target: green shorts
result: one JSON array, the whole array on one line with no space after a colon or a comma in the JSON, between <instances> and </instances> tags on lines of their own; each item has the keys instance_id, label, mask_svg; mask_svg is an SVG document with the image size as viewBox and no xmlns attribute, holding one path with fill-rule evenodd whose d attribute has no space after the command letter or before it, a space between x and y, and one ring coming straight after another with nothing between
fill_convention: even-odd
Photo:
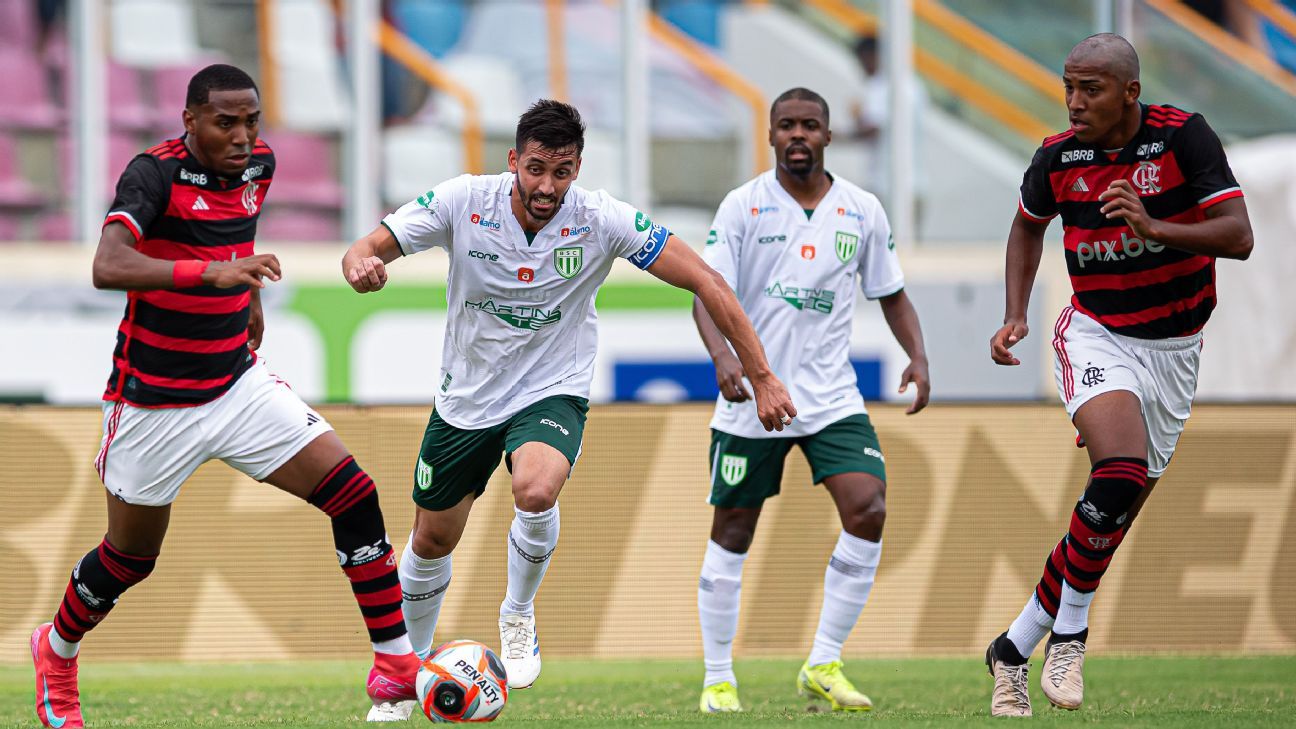
<instances>
[{"instance_id":1,"label":"green shorts","mask_svg":"<svg viewBox=\"0 0 1296 729\"><path fill-rule=\"evenodd\" d=\"M459 429L445 422L434 409L426 428L414 474L413 501L420 507L434 511L443 511L455 506L467 495L481 496L502 455L510 454L527 442L541 442L557 448L573 466L579 456L589 401L580 397L560 395L543 399L529 406L502 423L482 429ZM511 461L506 458L506 466L511 470Z\"/></svg>"},{"instance_id":2,"label":"green shorts","mask_svg":"<svg viewBox=\"0 0 1296 729\"><path fill-rule=\"evenodd\" d=\"M821 483L828 477L844 473L863 472L886 481L884 460L876 433L867 414L858 414L836 421L813 435L791 438L743 438L712 429L710 454L712 487L709 504L725 508L760 508L765 500L779 493L786 457L794 445L800 445L811 467L814 483Z\"/></svg>"}]
</instances>

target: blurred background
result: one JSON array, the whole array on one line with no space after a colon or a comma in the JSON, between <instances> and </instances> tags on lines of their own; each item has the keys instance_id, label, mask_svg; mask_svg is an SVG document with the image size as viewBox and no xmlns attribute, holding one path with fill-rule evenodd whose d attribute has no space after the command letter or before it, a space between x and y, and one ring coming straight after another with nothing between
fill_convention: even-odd
<instances>
[{"instance_id":1,"label":"blurred background","mask_svg":"<svg viewBox=\"0 0 1296 729\"><path fill-rule=\"evenodd\" d=\"M1060 73L1068 49L1093 32L1117 30L1141 53L1144 100L1202 112L1222 138L1249 205L1257 243L1251 260L1218 262L1219 307L1207 328L1198 403L1168 480L1105 580L1094 622L1120 624L1093 640L1096 651L1291 652L1296 650L1296 341L1296 25L1292 0L765 0L0 0L0 403L0 490L6 495L3 537L19 577L0 597L0 662L22 661L27 632L54 609L71 563L103 533L102 495L91 462L99 444L100 399L125 295L91 288L90 262L117 177L134 154L180 133L185 86L195 70L217 60L245 67L261 85L265 138L280 162L259 224L258 250L280 255L286 278L265 290L269 365L326 415L380 485L394 541L403 543L413 459L435 391L446 311L446 258L439 250L395 262L385 291L359 297L342 282L339 261L346 246L393 209L455 174L503 172L517 117L537 97L556 97L577 104L589 127L579 184L623 197L700 249L722 196L773 163L767 137L769 101L792 85L817 89L832 106L828 170L878 193L893 221L909 294L921 316L933 374L932 409L908 419L894 390L906 361L873 303L858 306L851 354L888 456L890 514L880 584L848 649L849 654L976 653L1021 607L1089 469L1055 393L1049 329L1070 295L1057 223L1050 232L1017 369L992 366L986 349L1003 316L1003 249L1022 174L1042 138L1067 127ZM540 596L548 650L561 655L698 655L694 590L706 534L706 430L716 389L711 365L690 321L691 298L620 262L599 295L600 346L585 453L563 495L565 540ZM97 657L210 659L361 656L366 646L328 544L327 525L310 508L212 463L184 488L162 566L87 643ZM799 455L790 460L782 496L769 502L751 562L739 655L795 655L809 642L836 518ZM458 551L465 573L443 610L444 632L493 641L493 610L504 580L503 532L512 512L505 472L497 472ZM339 607L303 615L287 608L301 596Z\"/></svg>"},{"instance_id":2,"label":"blurred background","mask_svg":"<svg viewBox=\"0 0 1296 729\"><path fill-rule=\"evenodd\" d=\"M1067 127L1059 70L1071 45L1093 32L1112 29L1130 37L1142 56L1144 100L1202 112L1224 140L1247 196L1258 242L1252 261L1219 263L1220 306L1209 328L1200 399L1242 401L1296 398L1296 288L1296 137L1296 3L1265 0L809 0L798 2L714 0L0 0L0 338L41 357L6 357L0 372L0 400L91 404L100 394L123 295L89 288L89 261L117 176L134 154L178 134L187 80L198 68L217 60L245 67L261 84L264 137L281 163L259 227L259 247L284 257L287 277L267 293L270 327L264 354L312 402L430 402L444 316L444 257L439 251L398 263L388 292L360 299L343 286L336 265L347 242L372 229L384 213L456 174L502 172L518 115L537 97L568 99L582 111L589 128L579 184L625 198L699 247L722 196L772 163L767 137L769 101L792 85L811 86L830 101L834 141L826 155L829 170L879 194L891 215L912 296L926 331L937 400L1053 399L1049 337L1033 336L1017 370L992 367L985 345L1002 317L1002 249L1023 171L1042 137ZM626 267L617 269L600 299L602 327L595 400L709 400L716 394L710 364L688 318L689 299ZM905 363L873 304L859 311L853 354L866 398L889 399ZM1048 251L1030 312L1032 331L1045 334L1070 293L1059 250ZM391 360L427 363L392 376Z\"/></svg>"}]
</instances>

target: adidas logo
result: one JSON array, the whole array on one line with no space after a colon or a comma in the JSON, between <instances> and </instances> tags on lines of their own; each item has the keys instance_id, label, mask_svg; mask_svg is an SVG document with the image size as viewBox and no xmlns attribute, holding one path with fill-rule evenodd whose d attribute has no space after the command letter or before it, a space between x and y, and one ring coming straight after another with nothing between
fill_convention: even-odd
<instances>
[{"instance_id":1,"label":"adidas logo","mask_svg":"<svg viewBox=\"0 0 1296 729\"><path fill-rule=\"evenodd\" d=\"M209 206L201 196L199 195L192 206L192 210L210 210Z\"/></svg>"},{"instance_id":2,"label":"adidas logo","mask_svg":"<svg viewBox=\"0 0 1296 729\"><path fill-rule=\"evenodd\" d=\"M1071 189L1075 192L1089 192L1089 189L1082 176L1073 184Z\"/></svg>"},{"instance_id":3,"label":"adidas logo","mask_svg":"<svg viewBox=\"0 0 1296 729\"><path fill-rule=\"evenodd\" d=\"M320 417L312 412L308 412L306 418L307 424L307 428L316 424L320 421Z\"/></svg>"}]
</instances>

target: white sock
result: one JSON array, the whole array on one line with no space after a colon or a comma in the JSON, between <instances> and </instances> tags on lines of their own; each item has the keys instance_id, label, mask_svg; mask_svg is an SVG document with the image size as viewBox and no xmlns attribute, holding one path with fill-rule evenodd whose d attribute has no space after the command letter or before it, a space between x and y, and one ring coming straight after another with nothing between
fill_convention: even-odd
<instances>
[{"instance_id":1,"label":"white sock","mask_svg":"<svg viewBox=\"0 0 1296 729\"><path fill-rule=\"evenodd\" d=\"M710 539L707 544L698 587L698 609L703 643L705 672L704 687L727 681L737 686L737 680L732 667L732 644L736 633L739 616L742 567L747 555L728 551Z\"/></svg>"},{"instance_id":2,"label":"white sock","mask_svg":"<svg viewBox=\"0 0 1296 729\"><path fill-rule=\"evenodd\" d=\"M510 527L507 562L508 580L506 595L500 609L500 615L514 614L531 615L535 612L533 602L558 540L560 528L559 506L555 504L551 509L537 513L527 512L515 507L515 517Z\"/></svg>"},{"instance_id":3,"label":"white sock","mask_svg":"<svg viewBox=\"0 0 1296 729\"><path fill-rule=\"evenodd\" d=\"M1057 617L1052 629L1055 634L1069 635L1081 632L1088 627L1088 615L1089 607L1096 593L1092 591L1085 593L1078 592L1064 582L1061 592Z\"/></svg>"},{"instance_id":4,"label":"white sock","mask_svg":"<svg viewBox=\"0 0 1296 729\"><path fill-rule=\"evenodd\" d=\"M815 666L839 660L843 646L867 601L875 578L881 551L881 542L872 542L851 535L842 530L825 573L824 596L820 619L808 663Z\"/></svg>"},{"instance_id":5,"label":"white sock","mask_svg":"<svg viewBox=\"0 0 1296 729\"><path fill-rule=\"evenodd\" d=\"M411 642L407 633L396 638L384 641L374 642L372 644L374 652L383 654L394 655L406 655L413 651Z\"/></svg>"},{"instance_id":6,"label":"white sock","mask_svg":"<svg viewBox=\"0 0 1296 729\"><path fill-rule=\"evenodd\" d=\"M1037 597L1033 592L1019 615L1013 622L1007 632L1007 636L1024 658L1029 659L1037 645L1048 633L1053 626L1054 620L1044 609L1039 602Z\"/></svg>"},{"instance_id":7,"label":"white sock","mask_svg":"<svg viewBox=\"0 0 1296 729\"><path fill-rule=\"evenodd\" d=\"M48 634L48 642L55 654L65 659L70 659L76 657L79 651L79 642L70 642L63 639L56 629L51 628Z\"/></svg>"},{"instance_id":8,"label":"white sock","mask_svg":"<svg viewBox=\"0 0 1296 729\"><path fill-rule=\"evenodd\" d=\"M398 571L402 590L402 607L409 640L415 653L421 658L426 658L430 653L440 608L452 576L452 555L430 559L421 558L412 551L412 541L406 545L402 554Z\"/></svg>"}]
</instances>

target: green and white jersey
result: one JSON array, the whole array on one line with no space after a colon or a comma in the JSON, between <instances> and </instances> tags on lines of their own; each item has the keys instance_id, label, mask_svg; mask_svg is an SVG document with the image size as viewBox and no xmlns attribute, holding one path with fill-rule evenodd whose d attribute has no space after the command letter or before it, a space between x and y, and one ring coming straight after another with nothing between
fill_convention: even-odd
<instances>
[{"instance_id":1,"label":"green and white jersey","mask_svg":"<svg viewBox=\"0 0 1296 729\"><path fill-rule=\"evenodd\" d=\"M595 295L617 257L627 258L640 269L647 269L663 251L670 232L631 206L600 192L571 185L557 213L530 243L511 209L513 173L488 176L464 175L444 182L382 220L406 255L438 246L450 254L447 301L449 308L436 410L447 423L462 430L495 426L538 400L558 394L588 397L597 343Z\"/></svg>"},{"instance_id":2,"label":"green and white jersey","mask_svg":"<svg viewBox=\"0 0 1296 729\"><path fill-rule=\"evenodd\" d=\"M747 438L794 437L812 434L847 416L866 412L848 356L857 283L865 296L874 299L894 294L905 285L885 212L875 196L840 178L834 178L830 189L810 217L768 171L727 194L719 209L703 255L706 261L726 278L756 329L775 375L786 385L799 415L783 432L766 432L758 419L754 401L734 405L719 397L711 427L725 433Z\"/></svg>"}]
</instances>

